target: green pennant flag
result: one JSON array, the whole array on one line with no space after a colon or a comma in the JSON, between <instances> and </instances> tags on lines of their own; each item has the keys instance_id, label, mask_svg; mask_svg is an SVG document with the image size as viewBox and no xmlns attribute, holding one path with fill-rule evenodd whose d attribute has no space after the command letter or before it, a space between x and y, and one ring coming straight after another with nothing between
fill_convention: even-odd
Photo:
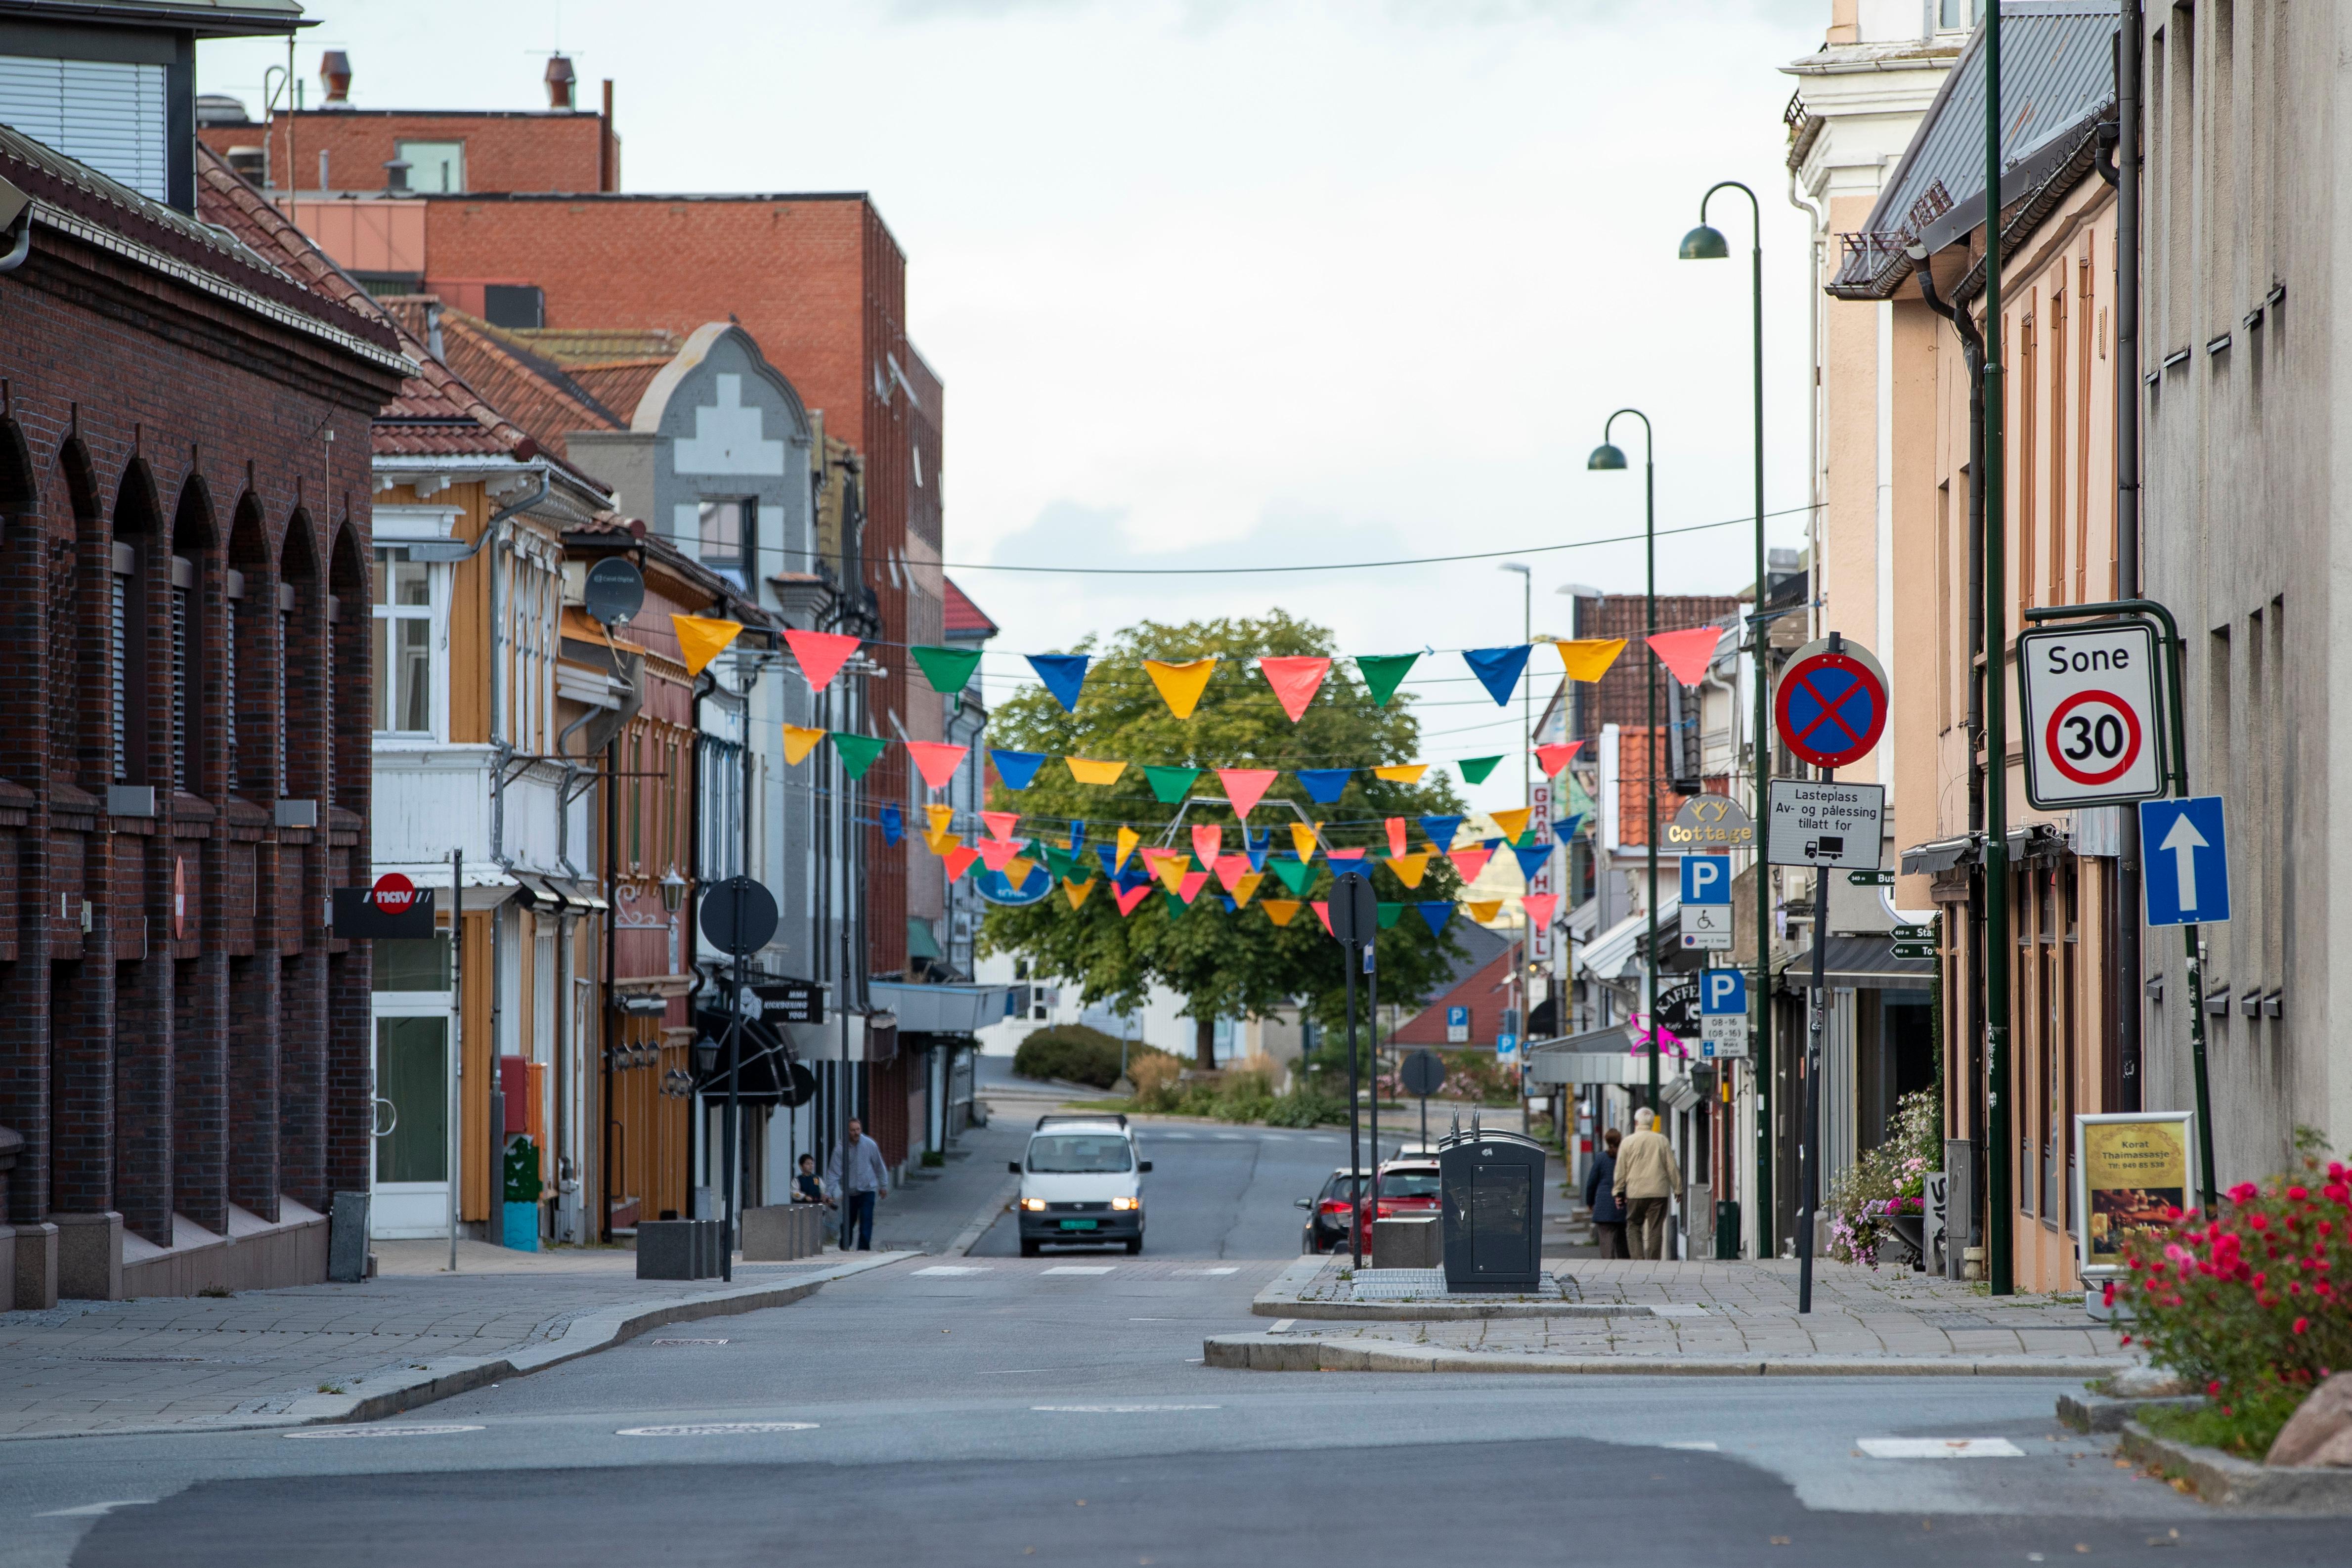
<instances>
[{"instance_id":1,"label":"green pennant flag","mask_svg":"<svg viewBox=\"0 0 2352 1568\"><path fill-rule=\"evenodd\" d=\"M977 649L959 649L938 647L915 647L909 650L933 689L941 695L953 695L961 691L971 680L982 659L982 651Z\"/></svg>"},{"instance_id":2,"label":"green pennant flag","mask_svg":"<svg viewBox=\"0 0 2352 1568\"><path fill-rule=\"evenodd\" d=\"M1057 880L1069 879L1076 867L1076 858L1066 850L1049 845L1032 844L1032 847L1041 853L1049 869Z\"/></svg>"},{"instance_id":3,"label":"green pennant flag","mask_svg":"<svg viewBox=\"0 0 2352 1568\"><path fill-rule=\"evenodd\" d=\"M1534 827L1528 827L1511 842L1515 848L1532 848L1536 842Z\"/></svg>"},{"instance_id":4,"label":"green pennant flag","mask_svg":"<svg viewBox=\"0 0 2352 1568\"><path fill-rule=\"evenodd\" d=\"M1155 797L1162 803L1174 804L1183 800L1202 770L1195 768L1148 766L1143 770Z\"/></svg>"},{"instance_id":5,"label":"green pennant flag","mask_svg":"<svg viewBox=\"0 0 2352 1568\"><path fill-rule=\"evenodd\" d=\"M1381 901L1376 904L1378 929L1388 930L1396 926L1408 907L1407 903Z\"/></svg>"},{"instance_id":6,"label":"green pennant flag","mask_svg":"<svg viewBox=\"0 0 2352 1568\"><path fill-rule=\"evenodd\" d=\"M829 732L829 738L833 743L847 775L852 781L860 780L887 745L887 741L873 737L840 732Z\"/></svg>"},{"instance_id":7,"label":"green pennant flag","mask_svg":"<svg viewBox=\"0 0 2352 1568\"><path fill-rule=\"evenodd\" d=\"M1355 660L1360 673L1379 706L1386 706L1399 686L1419 658L1418 653L1389 656L1356 656Z\"/></svg>"},{"instance_id":8,"label":"green pennant flag","mask_svg":"<svg viewBox=\"0 0 2352 1568\"><path fill-rule=\"evenodd\" d=\"M1475 784L1484 783L1502 758L1498 755L1460 760L1456 765L1465 783Z\"/></svg>"},{"instance_id":9,"label":"green pennant flag","mask_svg":"<svg viewBox=\"0 0 2352 1568\"><path fill-rule=\"evenodd\" d=\"M1303 896L1317 868L1310 863L1288 857L1271 857L1267 863L1293 896Z\"/></svg>"},{"instance_id":10,"label":"green pennant flag","mask_svg":"<svg viewBox=\"0 0 2352 1568\"><path fill-rule=\"evenodd\" d=\"M1170 919L1173 920L1181 918L1186 914L1190 907L1177 893L1164 891L1163 896L1167 902Z\"/></svg>"}]
</instances>

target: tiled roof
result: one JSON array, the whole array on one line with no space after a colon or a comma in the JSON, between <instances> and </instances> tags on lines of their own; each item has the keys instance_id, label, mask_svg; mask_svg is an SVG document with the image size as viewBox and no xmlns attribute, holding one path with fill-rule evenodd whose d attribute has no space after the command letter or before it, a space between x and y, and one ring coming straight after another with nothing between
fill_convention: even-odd
<instances>
[{"instance_id":1,"label":"tiled roof","mask_svg":"<svg viewBox=\"0 0 2352 1568\"><path fill-rule=\"evenodd\" d=\"M622 420L633 420L637 407L655 377L671 363L672 356L590 363L573 363L568 368L572 379Z\"/></svg>"},{"instance_id":2,"label":"tiled roof","mask_svg":"<svg viewBox=\"0 0 2352 1568\"><path fill-rule=\"evenodd\" d=\"M636 360L668 361L683 347L684 336L663 328L542 328L537 329L491 328L497 335L566 367Z\"/></svg>"},{"instance_id":3,"label":"tiled roof","mask_svg":"<svg viewBox=\"0 0 2352 1568\"><path fill-rule=\"evenodd\" d=\"M950 637L986 638L994 637L1001 630L1000 626L982 612L952 578L946 578L943 611L944 631Z\"/></svg>"},{"instance_id":4,"label":"tiled roof","mask_svg":"<svg viewBox=\"0 0 2352 1568\"><path fill-rule=\"evenodd\" d=\"M625 429L627 423L556 363L514 343L509 336L472 315L445 308L441 313L443 354L451 366L530 433L541 447L559 454L566 453L565 437L573 429Z\"/></svg>"}]
</instances>

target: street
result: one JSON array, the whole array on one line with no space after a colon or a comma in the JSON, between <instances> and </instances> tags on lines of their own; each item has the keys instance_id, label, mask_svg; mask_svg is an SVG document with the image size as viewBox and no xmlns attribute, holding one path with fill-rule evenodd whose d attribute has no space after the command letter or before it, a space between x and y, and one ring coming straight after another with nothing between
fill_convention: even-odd
<instances>
[{"instance_id":1,"label":"street","mask_svg":"<svg viewBox=\"0 0 2352 1568\"><path fill-rule=\"evenodd\" d=\"M1202 1367L1204 1336L1264 1330L1250 1298L1297 1256L1299 1196L1344 1157L1344 1134L1146 1123L1151 1223L1146 1253L1005 1257L995 1234L970 1257L919 1258L836 1283L798 1305L659 1330L604 1353L370 1425L243 1433L19 1442L0 1474L0 1564L463 1563L858 1562L1214 1564L1612 1558L1652 1563L1768 1562L1780 1544L1804 1563L2046 1561L2163 1548L2183 1562L2290 1563L2341 1561L2341 1521L2229 1519L2114 1463L2111 1438L2077 1437L2052 1421L2056 1379L1279 1375ZM1871 1457L1862 1439L2006 1439L1992 1457L1951 1461Z\"/></svg>"}]
</instances>

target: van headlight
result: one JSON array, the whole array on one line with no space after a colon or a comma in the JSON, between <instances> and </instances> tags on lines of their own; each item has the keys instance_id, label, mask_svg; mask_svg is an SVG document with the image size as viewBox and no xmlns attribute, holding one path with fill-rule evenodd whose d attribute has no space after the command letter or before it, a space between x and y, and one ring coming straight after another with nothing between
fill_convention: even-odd
<instances>
[{"instance_id":1,"label":"van headlight","mask_svg":"<svg viewBox=\"0 0 2352 1568\"><path fill-rule=\"evenodd\" d=\"M1024 1210L1033 1212L1044 1212L1048 1206L1045 1200L1034 1198L1025 1198L1021 1200L1020 1205Z\"/></svg>"},{"instance_id":2,"label":"van headlight","mask_svg":"<svg viewBox=\"0 0 2352 1568\"><path fill-rule=\"evenodd\" d=\"M1139 1210L1140 1201L1139 1197L1115 1197L1110 1202L1110 1207L1115 1211L1133 1211Z\"/></svg>"}]
</instances>

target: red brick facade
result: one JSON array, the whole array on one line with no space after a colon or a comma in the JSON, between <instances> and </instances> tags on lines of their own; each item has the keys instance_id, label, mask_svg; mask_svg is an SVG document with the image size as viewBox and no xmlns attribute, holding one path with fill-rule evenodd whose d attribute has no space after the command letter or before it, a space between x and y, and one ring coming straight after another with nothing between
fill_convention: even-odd
<instances>
[{"instance_id":1,"label":"red brick facade","mask_svg":"<svg viewBox=\"0 0 2352 1568\"><path fill-rule=\"evenodd\" d=\"M235 148L266 145L271 185L295 190L319 190L320 153L326 153L330 189L369 193L385 188L386 165L404 141L457 142L465 146L465 178L467 188L486 191L593 192L617 189L619 142L602 114L587 110L415 112L346 109L278 115L267 128L257 124L201 127L198 138L224 156Z\"/></svg>"}]
</instances>

